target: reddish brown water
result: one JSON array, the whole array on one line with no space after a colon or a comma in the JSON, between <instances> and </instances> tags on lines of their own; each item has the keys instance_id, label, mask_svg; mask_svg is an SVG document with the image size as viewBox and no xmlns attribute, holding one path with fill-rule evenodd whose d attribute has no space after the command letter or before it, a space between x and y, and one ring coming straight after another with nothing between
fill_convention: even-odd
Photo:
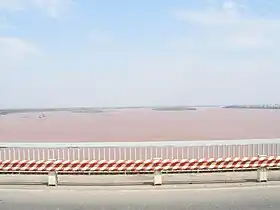
<instances>
[{"instance_id":1,"label":"reddish brown water","mask_svg":"<svg viewBox=\"0 0 280 210\"><path fill-rule=\"evenodd\" d=\"M148 109L116 110L104 113L76 114L68 112L58 112L46 113L46 119L39 119L37 114L32 113L28 114L13 114L4 116L0 116L0 141L22 141L20 142L29 141L57 141L61 142L82 141L150 141L177 140L205 140L259 138L275 138L280 137L280 110L258 110L209 108L195 111L153 111Z\"/></svg>"}]
</instances>

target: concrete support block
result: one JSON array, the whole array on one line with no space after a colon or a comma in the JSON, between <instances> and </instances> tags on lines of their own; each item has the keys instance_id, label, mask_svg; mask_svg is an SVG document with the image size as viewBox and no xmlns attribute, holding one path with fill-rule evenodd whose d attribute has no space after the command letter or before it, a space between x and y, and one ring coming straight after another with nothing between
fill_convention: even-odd
<instances>
[{"instance_id":1,"label":"concrete support block","mask_svg":"<svg viewBox=\"0 0 280 210\"><path fill-rule=\"evenodd\" d=\"M260 182L267 182L268 176L268 171L266 167L260 167L259 169L258 167L257 174L257 181ZM259 158L264 158L268 156L265 155L258 155Z\"/></svg>"},{"instance_id":2,"label":"concrete support block","mask_svg":"<svg viewBox=\"0 0 280 210\"><path fill-rule=\"evenodd\" d=\"M48 186L57 186L58 184L58 179L57 172L55 171L51 171L50 173L49 171L48 178Z\"/></svg>"},{"instance_id":3,"label":"concrete support block","mask_svg":"<svg viewBox=\"0 0 280 210\"><path fill-rule=\"evenodd\" d=\"M268 173L267 168L263 167L259 168L258 167L257 174L257 181L260 182L267 182Z\"/></svg>"},{"instance_id":4,"label":"concrete support block","mask_svg":"<svg viewBox=\"0 0 280 210\"><path fill-rule=\"evenodd\" d=\"M157 170L157 168L154 172L154 185L162 185L162 172ZM153 159L155 163L157 163L161 161L162 159L159 157Z\"/></svg>"},{"instance_id":5,"label":"concrete support block","mask_svg":"<svg viewBox=\"0 0 280 210\"><path fill-rule=\"evenodd\" d=\"M162 175L161 171L155 171L154 174L154 185L162 185L163 181L162 183Z\"/></svg>"}]
</instances>

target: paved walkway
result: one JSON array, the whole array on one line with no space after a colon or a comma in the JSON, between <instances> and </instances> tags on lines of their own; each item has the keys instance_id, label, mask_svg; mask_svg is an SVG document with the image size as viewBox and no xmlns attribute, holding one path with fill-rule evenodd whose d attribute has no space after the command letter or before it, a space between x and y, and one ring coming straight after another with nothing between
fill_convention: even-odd
<instances>
[{"instance_id":1,"label":"paved walkway","mask_svg":"<svg viewBox=\"0 0 280 210\"><path fill-rule=\"evenodd\" d=\"M150 189L140 190L135 189L133 190L122 190L116 191L115 189L107 190L107 188L96 190L90 188L90 190L59 190L62 188L45 188L40 190L14 189L0 189L0 209L7 210L17 209L26 210L44 209L45 210L92 210L96 209L109 210L132 210L136 209L155 210L172 210L176 209L203 210L238 210L242 209L259 210L278 210L280 205L279 193L280 185L274 185L268 186L262 183L256 183L251 187L225 187L225 184L219 184L219 188L182 189L167 189L157 188L150 186ZM188 185L192 187L196 185ZM120 189L123 187L117 187Z\"/></svg>"}]
</instances>

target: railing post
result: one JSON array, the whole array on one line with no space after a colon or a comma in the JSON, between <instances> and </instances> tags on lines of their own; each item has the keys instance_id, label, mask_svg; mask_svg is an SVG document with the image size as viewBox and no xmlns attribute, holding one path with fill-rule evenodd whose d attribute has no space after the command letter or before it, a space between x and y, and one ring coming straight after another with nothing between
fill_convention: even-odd
<instances>
[{"instance_id":1,"label":"railing post","mask_svg":"<svg viewBox=\"0 0 280 210\"><path fill-rule=\"evenodd\" d=\"M162 185L163 181L162 180L162 171L158 170L155 170L154 173L154 182L153 180L154 185ZM161 158L155 158L152 160L157 161L161 160Z\"/></svg>"},{"instance_id":2,"label":"railing post","mask_svg":"<svg viewBox=\"0 0 280 210\"><path fill-rule=\"evenodd\" d=\"M267 179L268 175L267 177L268 172L267 171L267 167L265 166L263 167L259 167L257 170L257 181L260 182L267 182ZM259 158L264 158L268 156L265 155L258 155Z\"/></svg>"}]
</instances>

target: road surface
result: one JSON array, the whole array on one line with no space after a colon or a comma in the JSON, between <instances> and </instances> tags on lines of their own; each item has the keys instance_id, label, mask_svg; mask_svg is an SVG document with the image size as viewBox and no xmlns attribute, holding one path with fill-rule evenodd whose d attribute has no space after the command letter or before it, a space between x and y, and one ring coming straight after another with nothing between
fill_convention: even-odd
<instances>
[{"instance_id":1,"label":"road surface","mask_svg":"<svg viewBox=\"0 0 280 210\"><path fill-rule=\"evenodd\" d=\"M33 210L37 209L44 210L92 210L96 209L101 210L131 210L135 209L156 210L181 210L185 209L196 210L237 210L241 209L252 210L262 210L267 209L274 210L278 210L280 205L279 193L280 191L280 185L273 185L269 186L265 184L260 184L249 187L227 187L221 184L219 188L193 188L189 187L185 189L173 188L164 189L161 187L148 187L141 189L134 188L127 189L122 187L111 189L110 187L101 189L88 188L84 187L78 190L72 190L60 188L46 188L40 187L32 189L19 189L5 188L1 187L0 192L0 210Z\"/></svg>"}]
</instances>

